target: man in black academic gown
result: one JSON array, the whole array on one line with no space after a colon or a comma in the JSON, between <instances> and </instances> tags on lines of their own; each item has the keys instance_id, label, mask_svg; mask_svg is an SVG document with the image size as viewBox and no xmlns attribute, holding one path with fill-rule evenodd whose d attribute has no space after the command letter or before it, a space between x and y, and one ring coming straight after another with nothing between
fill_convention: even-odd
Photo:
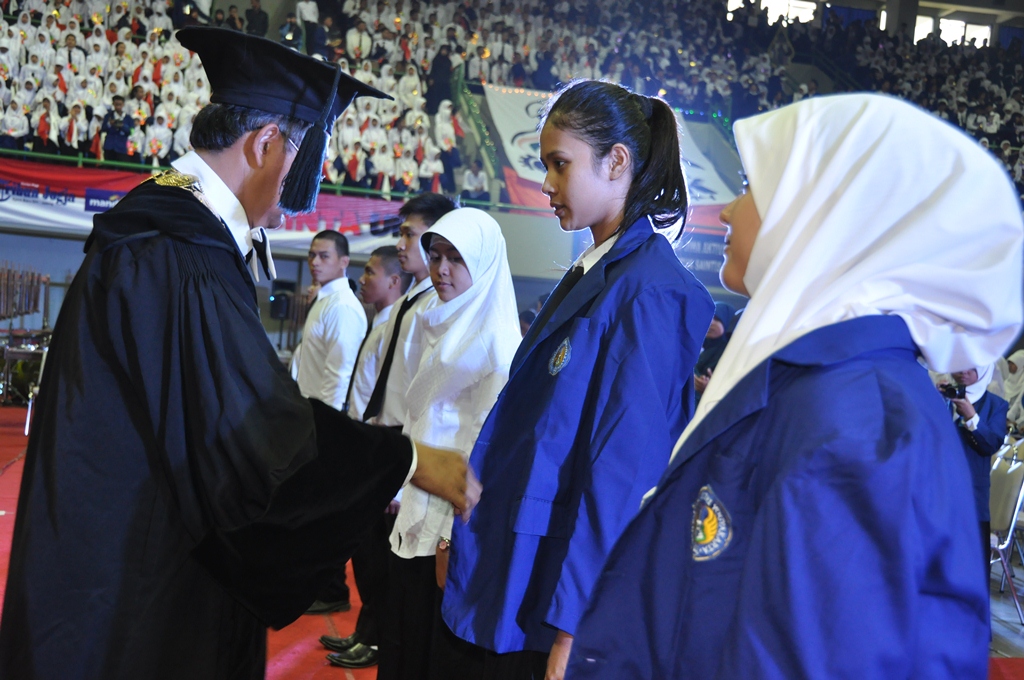
<instances>
[{"instance_id":1,"label":"man in black academic gown","mask_svg":"<svg viewBox=\"0 0 1024 680\"><path fill-rule=\"evenodd\" d=\"M355 95L385 96L327 65L260 38L214 28L188 28L177 33L182 44L202 56L213 91L210 104L196 118L191 138L198 151L176 161L176 168L143 183L95 221L84 261L65 298L55 330L26 457L0 633L0 678L203 680L264 677L266 626L282 627L301 615L348 558L359 537L408 479L467 510L479 490L458 454L416 446L396 432L355 423L326 405L305 400L278 360L260 322L253 283L243 253L269 265L262 232L251 234L248 227L278 226L285 211L308 211L314 207L328 129Z\"/></svg>"}]
</instances>

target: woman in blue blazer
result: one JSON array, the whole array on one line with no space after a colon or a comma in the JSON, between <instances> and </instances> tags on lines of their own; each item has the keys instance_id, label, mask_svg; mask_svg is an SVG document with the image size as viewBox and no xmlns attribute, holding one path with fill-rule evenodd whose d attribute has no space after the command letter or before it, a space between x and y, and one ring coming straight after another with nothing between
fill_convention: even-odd
<instances>
[{"instance_id":1,"label":"woman in blue blazer","mask_svg":"<svg viewBox=\"0 0 1024 680\"><path fill-rule=\"evenodd\" d=\"M953 419L919 359L940 373L992 363L1016 339L1024 314L1021 292L1024 231L1017 194L998 162L964 133L907 102L886 96L857 94L815 98L735 123L735 135L750 189L721 212L728 229L723 284L751 298L662 480L612 550L581 620L566 677L572 680L826 678L870 679L985 679L988 666L988 586L978 567L978 527L969 474Z\"/></svg>"},{"instance_id":2,"label":"woman in blue blazer","mask_svg":"<svg viewBox=\"0 0 1024 680\"><path fill-rule=\"evenodd\" d=\"M435 678L561 678L576 626L608 551L665 469L672 445L694 413L693 367L714 311L708 291L679 263L666 237L655 231L681 219L686 203L675 116L663 101L638 95L613 84L584 80L561 91L542 119L541 156L548 173L543 186L563 230L591 229L595 243L559 283L521 344L512 364L508 383L483 427L469 461L485 489L468 524L454 529L443 606L444 629L433 663Z\"/></svg>"}]
</instances>

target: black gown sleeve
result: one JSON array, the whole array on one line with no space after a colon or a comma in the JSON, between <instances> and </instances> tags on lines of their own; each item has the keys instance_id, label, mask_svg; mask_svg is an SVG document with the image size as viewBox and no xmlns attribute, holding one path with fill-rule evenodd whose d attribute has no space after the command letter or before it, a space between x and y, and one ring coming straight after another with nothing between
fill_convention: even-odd
<instances>
[{"instance_id":1,"label":"black gown sleeve","mask_svg":"<svg viewBox=\"0 0 1024 680\"><path fill-rule=\"evenodd\" d=\"M266 624L278 629L299 618L350 557L364 532L380 514L404 483L412 462L411 442L396 431L358 423L319 401L312 401L317 434L317 458L305 464L279 487L265 516L243 529L212 532L193 553L221 584Z\"/></svg>"},{"instance_id":2,"label":"black gown sleeve","mask_svg":"<svg viewBox=\"0 0 1024 680\"><path fill-rule=\"evenodd\" d=\"M204 237L199 220L209 218L200 210L186 214L189 205L175 200L176 223L193 225L190 232L151 237L143 233L125 243L113 242L104 252L103 274L94 303L101 308L109 339L108 356L122 375L123 400L131 405L133 425L145 437L152 468L165 479L195 546L192 554L227 591L267 624L280 627L299 617L347 560L364 530L385 508L406 479L412 460L412 444L395 431L358 424L327 406L305 400L277 357L260 321L249 276L232 242L223 247ZM148 207L139 211L147 220L161 194L156 188L149 190ZM130 223L136 214L109 216ZM211 234L224 227L214 221Z\"/></svg>"}]
</instances>

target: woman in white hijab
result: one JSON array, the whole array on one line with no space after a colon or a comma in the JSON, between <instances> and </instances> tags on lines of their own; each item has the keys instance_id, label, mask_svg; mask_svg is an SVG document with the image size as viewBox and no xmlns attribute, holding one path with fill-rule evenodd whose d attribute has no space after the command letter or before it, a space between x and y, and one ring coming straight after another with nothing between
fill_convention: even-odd
<instances>
[{"instance_id":1,"label":"woman in white hijab","mask_svg":"<svg viewBox=\"0 0 1024 680\"><path fill-rule=\"evenodd\" d=\"M430 274L437 295L423 312L417 328L422 354L419 366L407 390L408 411L403 432L428 445L461 451L468 457L487 416L508 378L510 366L520 340L517 310L505 243L499 226L491 216L476 208L459 208L441 217L420 239L428 255ZM407 485L391 538L393 559L402 574L419 574L420 580L396 579L391 586L387 607L392 615L384 618L405 623L381 636L380 675L390 677L396 667L427 669L429 658L410 659L411 649L430 650L428 645L411 644L412 638L430 641L432 624L439 619L440 598L432 597L443 583L447 555L445 542L451 535L454 513L450 503Z\"/></svg>"},{"instance_id":2,"label":"woman in white hijab","mask_svg":"<svg viewBox=\"0 0 1024 680\"><path fill-rule=\"evenodd\" d=\"M397 83L397 101L401 103L402 107L406 109L411 109L416 108L415 105L416 100L422 98L423 92L422 84L417 71L415 65L411 64L406 67L406 72Z\"/></svg>"},{"instance_id":3,"label":"woman in white hijab","mask_svg":"<svg viewBox=\"0 0 1024 680\"><path fill-rule=\"evenodd\" d=\"M721 212L728 229L723 283L751 299L661 482L613 549L579 626L567 677L602 678L985 678L988 665L988 577L978 561L978 526L969 473L951 417L917 357L940 373L991 364L1016 337L1022 322L1022 224L1018 198L998 162L958 129L901 100L877 95L842 95L815 98L735 123L735 137L751 189Z\"/></svg>"},{"instance_id":4,"label":"woman in white hijab","mask_svg":"<svg viewBox=\"0 0 1024 680\"><path fill-rule=\"evenodd\" d=\"M1004 383L1004 395L1009 404L1008 420L1019 430L1024 423L1024 387L1024 350L1018 350L1010 355L1006 360L1007 366L1007 373Z\"/></svg>"}]
</instances>

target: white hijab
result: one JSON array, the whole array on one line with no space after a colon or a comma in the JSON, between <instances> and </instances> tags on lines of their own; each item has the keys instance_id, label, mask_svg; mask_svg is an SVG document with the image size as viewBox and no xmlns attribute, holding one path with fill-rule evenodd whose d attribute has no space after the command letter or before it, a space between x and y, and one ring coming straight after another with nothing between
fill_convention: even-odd
<instances>
[{"instance_id":1,"label":"white hijab","mask_svg":"<svg viewBox=\"0 0 1024 680\"><path fill-rule=\"evenodd\" d=\"M422 313L418 328L422 335L423 354L416 374L410 383L407 393L410 421L420 420L430 404L438 400L457 400L458 395L492 373L499 372L507 379L510 365L521 339L514 291L507 256L505 240L497 223L487 212L473 208L461 208L444 215L422 237L424 247L428 246L430 237L436 233L451 242L461 255L472 277L472 283L468 290L446 303L437 298ZM497 396L496 391L489 404L466 404L462 407L489 410ZM467 456L475 439L475 432L465 451Z\"/></svg>"},{"instance_id":2,"label":"white hijab","mask_svg":"<svg viewBox=\"0 0 1024 680\"><path fill-rule=\"evenodd\" d=\"M703 419L747 373L777 351L815 329L866 315L895 314L903 318L929 367L939 373L992 364L1015 339L1022 323L1022 240L1024 234L1019 201L1007 175L990 153L953 126L900 99L881 95L855 94L813 98L735 123L736 141L762 224L743 280L751 298L691 421L676 446L676 452Z\"/></svg>"},{"instance_id":3,"label":"white hijab","mask_svg":"<svg viewBox=\"0 0 1024 680\"><path fill-rule=\"evenodd\" d=\"M1015 364L1017 368L1016 373L1009 373L1005 380L1004 387L1005 397L1010 406L1008 419L1014 422L1019 422L1024 419L1024 405L1021 398L1024 397L1024 350L1019 350L1009 356L1007 360Z\"/></svg>"},{"instance_id":4,"label":"white hijab","mask_svg":"<svg viewBox=\"0 0 1024 680\"><path fill-rule=\"evenodd\" d=\"M473 279L470 288L447 303L435 297L422 313L417 327L422 353L418 369L407 390L406 401L408 411L404 432L413 439L430 445L456 449L469 456L486 418L507 380L511 363L520 340L515 299L504 239L499 226L487 213L472 207L450 212L437 221L421 238L426 243L435 233L450 241L460 253ZM394 552L404 557L433 555L439 537L450 537L453 515L452 504L413 486L404 488L401 506L391 538ZM437 408L455 417L436 418Z\"/></svg>"},{"instance_id":5,"label":"white hijab","mask_svg":"<svg viewBox=\"0 0 1024 680\"><path fill-rule=\"evenodd\" d=\"M988 365L976 367L978 378L976 382L970 385L966 386L965 396L972 404L976 404L989 390L995 372L995 368L994 364L986 364Z\"/></svg>"}]
</instances>

